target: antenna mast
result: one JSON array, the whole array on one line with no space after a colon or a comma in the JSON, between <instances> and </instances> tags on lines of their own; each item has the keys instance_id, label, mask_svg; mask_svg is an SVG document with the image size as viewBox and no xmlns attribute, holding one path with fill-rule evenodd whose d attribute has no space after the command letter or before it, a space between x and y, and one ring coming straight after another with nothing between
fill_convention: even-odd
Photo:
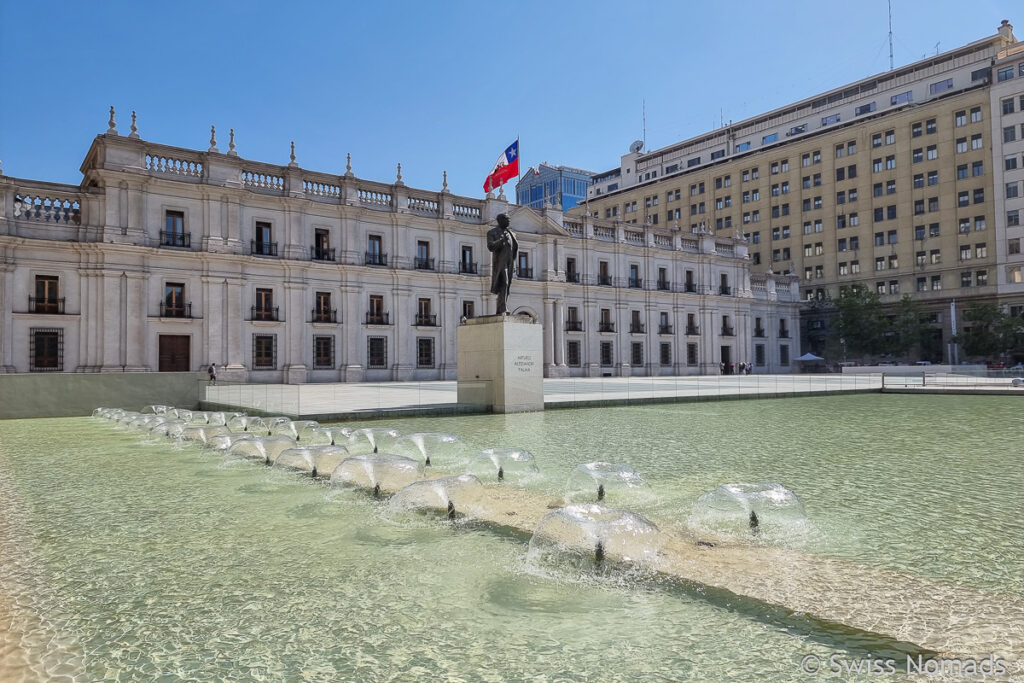
<instances>
[{"instance_id":1,"label":"antenna mast","mask_svg":"<svg viewBox=\"0 0 1024 683\"><path fill-rule=\"evenodd\" d=\"M892 21L891 0L888 0L888 24L889 30L888 34L889 48L889 52L890 70L894 70L893 45Z\"/></svg>"}]
</instances>

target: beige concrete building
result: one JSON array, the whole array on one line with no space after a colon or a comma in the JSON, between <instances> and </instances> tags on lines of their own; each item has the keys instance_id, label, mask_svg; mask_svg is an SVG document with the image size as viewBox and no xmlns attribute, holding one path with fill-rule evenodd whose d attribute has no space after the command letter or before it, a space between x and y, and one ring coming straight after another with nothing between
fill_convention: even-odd
<instances>
[{"instance_id":1,"label":"beige concrete building","mask_svg":"<svg viewBox=\"0 0 1024 683\"><path fill-rule=\"evenodd\" d=\"M717 235L742 235L748 240L753 272L789 272L799 277L801 298L813 304L805 307L804 323L811 350L821 352L830 303L844 286L861 285L879 293L884 303L894 303L907 293L926 306L934 329L922 353L936 362L945 358L952 333L951 302L963 307L973 301L997 299L1005 248L999 227L1008 214L999 207L1009 189L1004 177L1003 129L1019 114L1019 107L1004 115L995 105L1024 93L1022 77L998 79L1014 60L996 61L1018 45L1008 22L1003 22L996 35L663 148L645 152L635 145L621 158L620 167L596 176L586 205L574 212L635 225L668 226L690 233L705 228Z\"/></svg>"},{"instance_id":2,"label":"beige concrete building","mask_svg":"<svg viewBox=\"0 0 1024 683\"><path fill-rule=\"evenodd\" d=\"M994 217L996 229L997 287L1000 301L1006 303L1010 311L1017 315L1024 315L1024 254L1021 249L1024 230L1022 219L1024 212L1024 44L1015 44L1000 53L993 67L993 83L990 91L992 115L991 134L993 140L994 172Z\"/></svg>"},{"instance_id":3,"label":"beige concrete building","mask_svg":"<svg viewBox=\"0 0 1024 683\"><path fill-rule=\"evenodd\" d=\"M289 165L248 161L237 154L233 141L223 154L214 139L206 152L143 141L133 123L130 135L119 135L112 111L108 131L95 139L81 167L84 179L77 187L0 175L0 303L0 366L4 372L200 371L211 362L218 364L221 379L298 382L455 379L456 329L462 319L493 312L485 234L498 212L509 212L520 242L519 277L512 288L511 307L543 323L545 376L656 375L718 373L721 363L753 362L757 372L789 372L800 349L791 335L798 313L796 277L751 272L746 243L730 234L680 234L665 226L619 226L587 218L565 221L560 210L509 206L503 196L478 200L449 193L406 187L399 169L394 183L371 182L355 176L350 165L342 176L301 169L293 151Z\"/></svg>"}]
</instances>

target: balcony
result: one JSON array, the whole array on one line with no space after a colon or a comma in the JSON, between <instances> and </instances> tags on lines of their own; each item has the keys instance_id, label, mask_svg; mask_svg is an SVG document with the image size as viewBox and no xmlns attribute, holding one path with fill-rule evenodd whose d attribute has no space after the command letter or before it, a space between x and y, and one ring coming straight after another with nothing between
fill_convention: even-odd
<instances>
[{"instance_id":1,"label":"balcony","mask_svg":"<svg viewBox=\"0 0 1024 683\"><path fill-rule=\"evenodd\" d=\"M657 289L660 291L671 291L671 285L669 281L665 280L658 280L657 283Z\"/></svg>"},{"instance_id":2,"label":"balcony","mask_svg":"<svg viewBox=\"0 0 1024 683\"><path fill-rule=\"evenodd\" d=\"M645 324L637 322L633 322L630 326L630 333L645 333Z\"/></svg>"},{"instance_id":3,"label":"balcony","mask_svg":"<svg viewBox=\"0 0 1024 683\"><path fill-rule=\"evenodd\" d=\"M598 285L607 286L612 286L612 279L610 275L604 274L599 274L597 281Z\"/></svg>"},{"instance_id":4,"label":"balcony","mask_svg":"<svg viewBox=\"0 0 1024 683\"><path fill-rule=\"evenodd\" d=\"M601 321L603 322L599 322L599 332L615 332L615 324L611 322Z\"/></svg>"},{"instance_id":5,"label":"balcony","mask_svg":"<svg viewBox=\"0 0 1024 683\"><path fill-rule=\"evenodd\" d=\"M312 246L310 249L310 259L316 261L328 261L332 262L335 261L335 249L326 247Z\"/></svg>"},{"instance_id":6,"label":"balcony","mask_svg":"<svg viewBox=\"0 0 1024 683\"><path fill-rule=\"evenodd\" d=\"M435 327L437 326L437 314L417 314L414 323L416 326Z\"/></svg>"},{"instance_id":7,"label":"balcony","mask_svg":"<svg viewBox=\"0 0 1024 683\"><path fill-rule=\"evenodd\" d=\"M163 232L162 231L160 245L165 246L185 248L190 248L190 237L191 233Z\"/></svg>"},{"instance_id":8,"label":"balcony","mask_svg":"<svg viewBox=\"0 0 1024 683\"><path fill-rule=\"evenodd\" d=\"M414 269L421 270L429 270L431 271L435 270L434 265L435 258L418 257L414 257Z\"/></svg>"},{"instance_id":9,"label":"balcony","mask_svg":"<svg viewBox=\"0 0 1024 683\"><path fill-rule=\"evenodd\" d=\"M658 333L664 335L669 335L673 334L673 326L669 324L660 324L659 327Z\"/></svg>"},{"instance_id":10,"label":"balcony","mask_svg":"<svg viewBox=\"0 0 1024 683\"><path fill-rule=\"evenodd\" d=\"M521 267L518 270L518 277L521 279L533 279L533 268Z\"/></svg>"},{"instance_id":11,"label":"balcony","mask_svg":"<svg viewBox=\"0 0 1024 683\"><path fill-rule=\"evenodd\" d=\"M64 314L65 310L65 298L43 298L29 297L29 312L33 313L48 314Z\"/></svg>"},{"instance_id":12,"label":"balcony","mask_svg":"<svg viewBox=\"0 0 1024 683\"><path fill-rule=\"evenodd\" d=\"M724 296L728 296L732 294L732 288L727 285L723 285L719 287L719 294Z\"/></svg>"},{"instance_id":13,"label":"balcony","mask_svg":"<svg viewBox=\"0 0 1024 683\"><path fill-rule=\"evenodd\" d=\"M766 330L763 328L755 328L753 335L756 338L764 338L766 335Z\"/></svg>"},{"instance_id":14,"label":"balcony","mask_svg":"<svg viewBox=\"0 0 1024 683\"><path fill-rule=\"evenodd\" d=\"M388 256L386 253L374 252L366 252L365 255L364 265L381 266L388 266Z\"/></svg>"},{"instance_id":15,"label":"balcony","mask_svg":"<svg viewBox=\"0 0 1024 683\"><path fill-rule=\"evenodd\" d=\"M697 293L697 287L695 283L691 282L685 282L683 291L687 293Z\"/></svg>"},{"instance_id":16,"label":"balcony","mask_svg":"<svg viewBox=\"0 0 1024 683\"><path fill-rule=\"evenodd\" d=\"M787 339L790 337L790 333L788 329L781 329L780 331L779 329L778 337L781 339Z\"/></svg>"},{"instance_id":17,"label":"balcony","mask_svg":"<svg viewBox=\"0 0 1024 683\"><path fill-rule=\"evenodd\" d=\"M276 257L278 254L278 247L276 242L260 242L253 240L251 240L251 255L268 256Z\"/></svg>"},{"instance_id":18,"label":"balcony","mask_svg":"<svg viewBox=\"0 0 1024 683\"><path fill-rule=\"evenodd\" d=\"M311 322L318 323L337 323L337 313L336 309L330 309L320 308L311 310Z\"/></svg>"},{"instance_id":19,"label":"balcony","mask_svg":"<svg viewBox=\"0 0 1024 683\"><path fill-rule=\"evenodd\" d=\"M251 321L279 321L279 307L261 307L253 306L251 309Z\"/></svg>"},{"instance_id":20,"label":"balcony","mask_svg":"<svg viewBox=\"0 0 1024 683\"><path fill-rule=\"evenodd\" d=\"M389 317L389 313L384 313L366 312L366 325L390 325Z\"/></svg>"},{"instance_id":21,"label":"balcony","mask_svg":"<svg viewBox=\"0 0 1024 683\"><path fill-rule=\"evenodd\" d=\"M728 337L734 336L734 327L723 326L721 329L721 336L730 336Z\"/></svg>"},{"instance_id":22,"label":"balcony","mask_svg":"<svg viewBox=\"0 0 1024 683\"><path fill-rule=\"evenodd\" d=\"M566 282L573 283L579 283L580 277L579 273L574 271L566 271Z\"/></svg>"},{"instance_id":23,"label":"balcony","mask_svg":"<svg viewBox=\"0 0 1024 683\"><path fill-rule=\"evenodd\" d=\"M565 324L565 330L575 332L583 332L582 321L578 320L567 320Z\"/></svg>"},{"instance_id":24,"label":"balcony","mask_svg":"<svg viewBox=\"0 0 1024 683\"><path fill-rule=\"evenodd\" d=\"M632 288L641 289L643 288L643 279L641 278L630 277L628 280L628 288Z\"/></svg>"},{"instance_id":25,"label":"balcony","mask_svg":"<svg viewBox=\"0 0 1024 683\"><path fill-rule=\"evenodd\" d=\"M697 336L701 333L698 325L686 325L686 335L691 336Z\"/></svg>"},{"instance_id":26,"label":"balcony","mask_svg":"<svg viewBox=\"0 0 1024 683\"><path fill-rule=\"evenodd\" d=\"M159 317L164 318L183 318L187 319L192 318L191 309L191 303L181 304L182 303L170 304L161 301L160 306Z\"/></svg>"},{"instance_id":27,"label":"balcony","mask_svg":"<svg viewBox=\"0 0 1024 683\"><path fill-rule=\"evenodd\" d=\"M474 275L478 274L478 264L475 262L459 261L459 274L467 274Z\"/></svg>"}]
</instances>

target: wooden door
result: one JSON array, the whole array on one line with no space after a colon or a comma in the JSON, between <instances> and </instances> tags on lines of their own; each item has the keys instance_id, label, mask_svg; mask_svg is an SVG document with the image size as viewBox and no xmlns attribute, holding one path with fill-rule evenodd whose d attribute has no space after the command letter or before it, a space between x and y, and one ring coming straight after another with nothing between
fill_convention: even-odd
<instances>
[{"instance_id":1,"label":"wooden door","mask_svg":"<svg viewBox=\"0 0 1024 683\"><path fill-rule=\"evenodd\" d=\"M186 335L159 335L159 372L190 372L190 337Z\"/></svg>"}]
</instances>

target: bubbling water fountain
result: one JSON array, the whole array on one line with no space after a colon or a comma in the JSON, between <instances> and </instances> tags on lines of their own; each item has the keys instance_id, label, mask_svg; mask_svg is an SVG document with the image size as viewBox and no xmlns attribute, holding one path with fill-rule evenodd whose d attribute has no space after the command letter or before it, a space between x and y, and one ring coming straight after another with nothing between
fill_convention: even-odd
<instances>
[{"instance_id":1,"label":"bubbling water fountain","mask_svg":"<svg viewBox=\"0 0 1024 683\"><path fill-rule=\"evenodd\" d=\"M273 461L274 467L281 467L307 473L313 477L330 475L348 455L348 450L343 446L322 445L320 446L306 446L291 448L282 451Z\"/></svg>"},{"instance_id":2,"label":"bubbling water fountain","mask_svg":"<svg viewBox=\"0 0 1024 683\"><path fill-rule=\"evenodd\" d=\"M458 515L474 515L483 508L486 500L486 492L481 482L475 475L464 474L458 476L446 477L412 483L399 491L390 499L389 504L393 510L402 510L426 512L440 512L452 520Z\"/></svg>"},{"instance_id":3,"label":"bubbling water fountain","mask_svg":"<svg viewBox=\"0 0 1024 683\"><path fill-rule=\"evenodd\" d=\"M250 432L257 435L269 436L271 432L270 427L262 417L241 414L233 417L228 420L227 425L232 432Z\"/></svg>"},{"instance_id":4,"label":"bubbling water fountain","mask_svg":"<svg viewBox=\"0 0 1024 683\"><path fill-rule=\"evenodd\" d=\"M460 440L455 435L446 433L412 433L405 438L414 445L426 466L442 464L449 464L458 457L462 445Z\"/></svg>"},{"instance_id":5,"label":"bubbling water fountain","mask_svg":"<svg viewBox=\"0 0 1024 683\"><path fill-rule=\"evenodd\" d=\"M350 436L348 445L351 450L357 452L368 445L372 452L376 453L383 442L387 439L396 439L400 437L400 433L396 430L389 428L364 428L355 430Z\"/></svg>"},{"instance_id":6,"label":"bubbling water fountain","mask_svg":"<svg viewBox=\"0 0 1024 683\"><path fill-rule=\"evenodd\" d=\"M631 512L609 508L599 504L574 504L550 512L541 519L530 542L526 561L534 566L557 567L569 567L580 570L602 565L606 560L649 567L656 563L664 538L658 528L644 517Z\"/></svg>"},{"instance_id":7,"label":"bubbling water fountain","mask_svg":"<svg viewBox=\"0 0 1024 683\"><path fill-rule=\"evenodd\" d=\"M579 465L572 472L569 477L564 498L566 503L611 501L618 504L633 503L651 496L651 490L647 482L630 466L603 462L592 462Z\"/></svg>"},{"instance_id":8,"label":"bubbling water fountain","mask_svg":"<svg viewBox=\"0 0 1024 683\"><path fill-rule=\"evenodd\" d=\"M777 483L763 482L759 483L735 483L725 484L700 496L694 504L688 521L693 527L727 533L750 532L757 533L763 530L791 531L806 524L806 516L802 503L794 492Z\"/></svg>"},{"instance_id":9,"label":"bubbling water fountain","mask_svg":"<svg viewBox=\"0 0 1024 683\"><path fill-rule=\"evenodd\" d=\"M289 437L278 435L254 438L240 441L231 445L227 452L230 455L263 462L267 464L272 464L281 452L295 446L295 442Z\"/></svg>"},{"instance_id":10,"label":"bubbling water fountain","mask_svg":"<svg viewBox=\"0 0 1024 683\"><path fill-rule=\"evenodd\" d=\"M524 449L514 448L489 448L481 451L471 459L467 467L467 472L476 476L483 480L488 480L501 482L506 481L516 484L522 484L539 476L540 472L533 455Z\"/></svg>"},{"instance_id":11,"label":"bubbling water fountain","mask_svg":"<svg viewBox=\"0 0 1024 683\"><path fill-rule=\"evenodd\" d=\"M378 497L385 491L397 491L422 478L424 466L417 460L400 455L376 453L351 456L342 461L331 475L331 485L370 489Z\"/></svg>"},{"instance_id":12,"label":"bubbling water fountain","mask_svg":"<svg viewBox=\"0 0 1024 683\"><path fill-rule=\"evenodd\" d=\"M191 424L183 427L180 437L180 441L191 441L196 442L202 445L208 445L210 437L230 434L230 430L225 426L197 424Z\"/></svg>"},{"instance_id":13,"label":"bubbling water fountain","mask_svg":"<svg viewBox=\"0 0 1024 683\"><path fill-rule=\"evenodd\" d=\"M247 432L237 433L229 432L215 435L209 438L206 444L209 448L216 450L223 451L227 450L236 443L253 439L257 436Z\"/></svg>"},{"instance_id":14,"label":"bubbling water fountain","mask_svg":"<svg viewBox=\"0 0 1024 683\"><path fill-rule=\"evenodd\" d=\"M330 427L319 426L306 430L302 436L302 443L309 445L342 445L348 443L353 432L352 428L334 426Z\"/></svg>"}]
</instances>

